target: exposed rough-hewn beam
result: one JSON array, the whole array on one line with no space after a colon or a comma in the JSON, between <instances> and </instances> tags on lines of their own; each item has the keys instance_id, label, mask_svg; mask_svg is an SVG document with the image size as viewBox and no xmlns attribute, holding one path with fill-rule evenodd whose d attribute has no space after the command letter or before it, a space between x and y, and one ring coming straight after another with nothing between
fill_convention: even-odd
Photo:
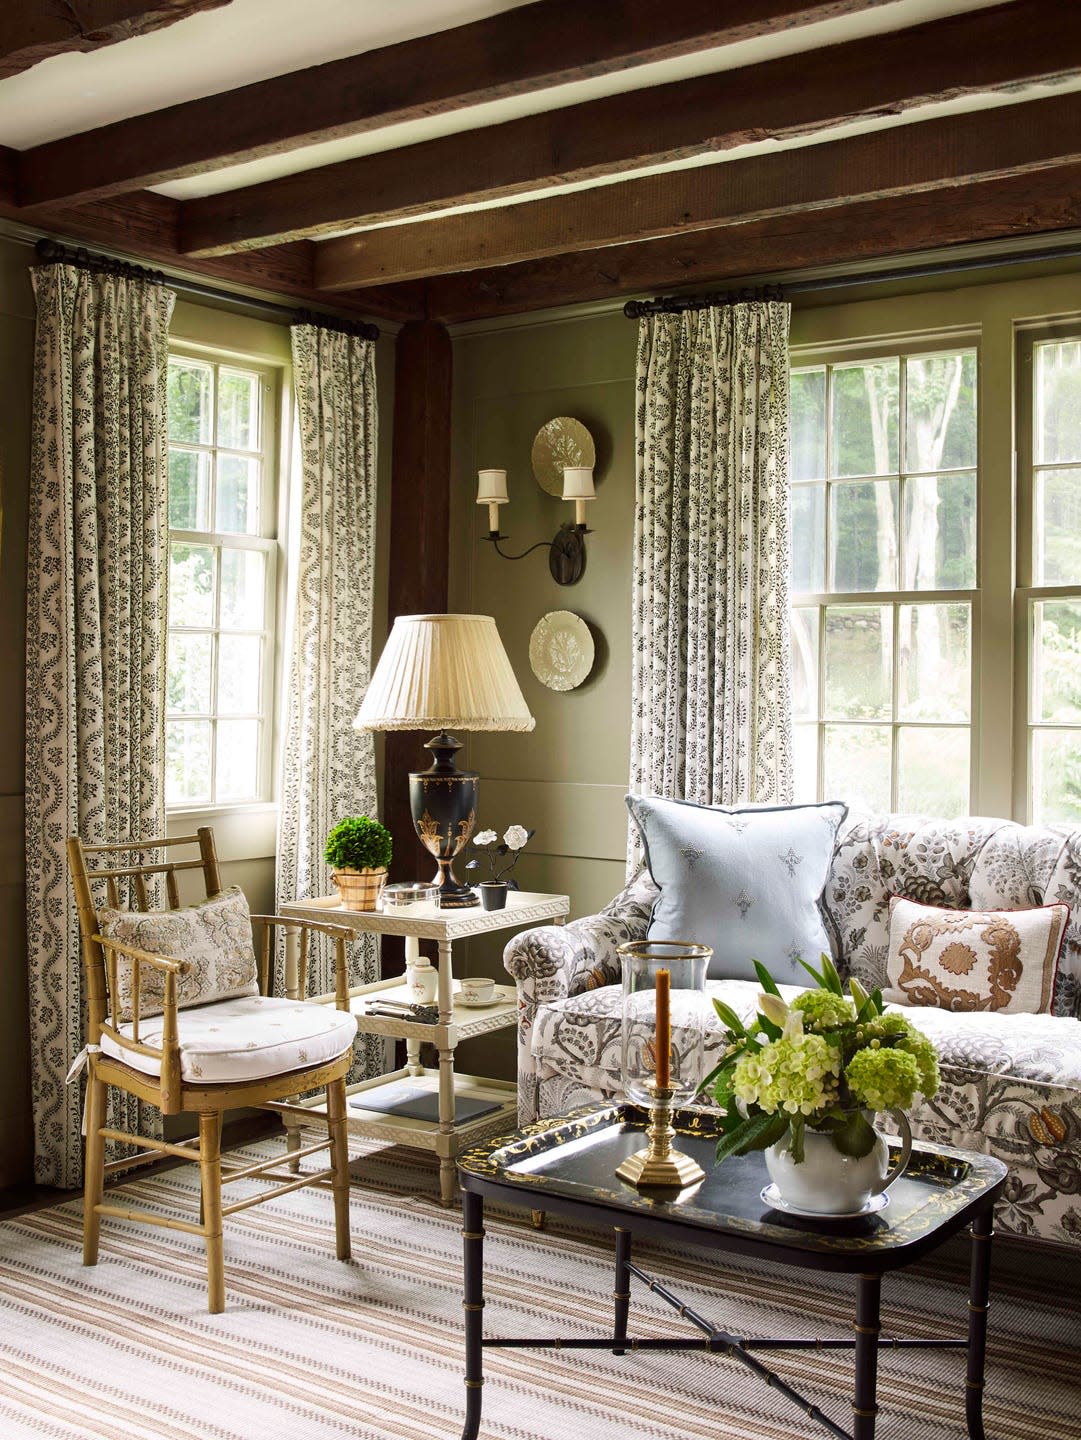
<instances>
[{"instance_id":1,"label":"exposed rough-hewn beam","mask_svg":"<svg viewBox=\"0 0 1081 1440\"><path fill-rule=\"evenodd\" d=\"M1081 160L1081 94L1073 94L911 125L785 152L678 171L504 208L374 230L327 241L317 247L315 279L319 289L337 290L474 269L735 224L843 203L938 188Z\"/></svg>"},{"instance_id":2,"label":"exposed rough-hewn beam","mask_svg":"<svg viewBox=\"0 0 1081 1440\"><path fill-rule=\"evenodd\" d=\"M706 154L766 138L788 138L876 114L894 113L978 91L1009 89L1021 83L1058 78L1081 69L1081 6L1062 0L1019 1L801 55L600 100L348 161L186 203L182 221L182 248L193 254L214 254L375 222L399 220L465 203L508 197L559 182L608 176L641 166Z\"/></svg>"},{"instance_id":3,"label":"exposed rough-hewn beam","mask_svg":"<svg viewBox=\"0 0 1081 1440\"><path fill-rule=\"evenodd\" d=\"M1012 239L1081 228L1081 163L984 182L782 216L717 231L706 231L433 279L425 282L430 314L448 323L519 313L567 304L718 284L816 267L898 257L931 248L996 239ZM364 290L350 296L362 306Z\"/></svg>"},{"instance_id":4,"label":"exposed rough-hewn beam","mask_svg":"<svg viewBox=\"0 0 1081 1440\"><path fill-rule=\"evenodd\" d=\"M17 73L57 54L92 50L172 24L193 14L223 6L228 0L126 0L4 0L0 10L0 78Z\"/></svg>"},{"instance_id":5,"label":"exposed rough-hewn beam","mask_svg":"<svg viewBox=\"0 0 1081 1440\"><path fill-rule=\"evenodd\" d=\"M327 303L315 290L313 278L313 244L305 241L237 255L200 259L178 255L176 244L179 203L172 199L146 191L78 207L40 207L31 218L12 204L0 201L0 217L21 221L64 241L104 247L142 263L176 267L187 272L250 287L305 302ZM351 295L336 297L333 308L365 317L406 320L424 316L423 288L419 284L367 289L359 306Z\"/></svg>"},{"instance_id":6,"label":"exposed rough-hewn beam","mask_svg":"<svg viewBox=\"0 0 1081 1440\"><path fill-rule=\"evenodd\" d=\"M739 4L718 5L716 0L604 0L603 4L583 5L580 0L541 0L500 15L173 106L42 145L24 152L20 162L20 193L23 204L89 200L331 140L743 40L884 4L888 0L742 0Z\"/></svg>"},{"instance_id":7,"label":"exposed rough-hewn beam","mask_svg":"<svg viewBox=\"0 0 1081 1440\"><path fill-rule=\"evenodd\" d=\"M390 621L399 615L443 612L447 610L450 508L452 372L452 343L445 326L428 321L404 325L397 337L394 403L388 587ZM420 845L411 817L408 772L423 768L422 747L425 736L412 732L390 732L385 736L383 818L393 836L396 873L401 877L430 876L432 860Z\"/></svg>"}]
</instances>

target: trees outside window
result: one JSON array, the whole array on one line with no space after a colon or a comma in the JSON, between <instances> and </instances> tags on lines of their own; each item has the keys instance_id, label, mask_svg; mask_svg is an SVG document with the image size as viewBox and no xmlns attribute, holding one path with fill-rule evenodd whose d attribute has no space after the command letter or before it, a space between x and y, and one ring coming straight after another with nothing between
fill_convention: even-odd
<instances>
[{"instance_id":1,"label":"trees outside window","mask_svg":"<svg viewBox=\"0 0 1081 1440\"><path fill-rule=\"evenodd\" d=\"M847 358L793 369L791 391L792 487L792 666L797 790L802 799L842 796L858 807L879 811L900 809L949 816L970 811L973 627L977 590L977 351L961 347Z\"/></svg>"},{"instance_id":2,"label":"trees outside window","mask_svg":"<svg viewBox=\"0 0 1081 1440\"><path fill-rule=\"evenodd\" d=\"M201 353L171 353L168 367L170 568L166 736L167 751L166 800L170 808L201 808L269 800L273 733L273 685L276 499L277 381L274 370Z\"/></svg>"},{"instance_id":3,"label":"trees outside window","mask_svg":"<svg viewBox=\"0 0 1081 1440\"><path fill-rule=\"evenodd\" d=\"M1023 338L1021 350L1022 485L1023 513L1030 523L1022 531L1021 571L1030 568L1031 584L1022 592L1029 654L1027 734L1029 808L1033 820L1081 823L1081 336L1075 333L1058 338Z\"/></svg>"}]
</instances>

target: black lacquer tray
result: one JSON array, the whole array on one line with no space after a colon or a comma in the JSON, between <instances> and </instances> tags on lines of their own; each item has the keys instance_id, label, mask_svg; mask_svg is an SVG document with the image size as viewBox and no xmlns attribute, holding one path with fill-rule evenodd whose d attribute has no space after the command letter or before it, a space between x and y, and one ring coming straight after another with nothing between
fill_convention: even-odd
<instances>
[{"instance_id":1,"label":"black lacquer tray","mask_svg":"<svg viewBox=\"0 0 1081 1440\"><path fill-rule=\"evenodd\" d=\"M559 1119L543 1121L509 1136L494 1137L469 1148L457 1158L463 1188L498 1193L532 1207L576 1210L581 1206L626 1212L709 1233L715 1241L725 1234L737 1242L777 1244L810 1257L815 1253L835 1259L876 1252L880 1264L904 1263L899 1252L891 1262L882 1252L922 1249L936 1232L961 1228L972 1202L1000 1185L1008 1171L1001 1161L978 1153L916 1143L906 1173L890 1187L890 1206L878 1213L852 1219L811 1219L781 1213L760 1199L769 1178L761 1152L713 1163L720 1125L714 1113L689 1109L675 1112L676 1148L693 1157L706 1172L704 1181L680 1191L641 1192L615 1176L618 1165L645 1145L646 1110L626 1103L588 1106Z\"/></svg>"}]
</instances>

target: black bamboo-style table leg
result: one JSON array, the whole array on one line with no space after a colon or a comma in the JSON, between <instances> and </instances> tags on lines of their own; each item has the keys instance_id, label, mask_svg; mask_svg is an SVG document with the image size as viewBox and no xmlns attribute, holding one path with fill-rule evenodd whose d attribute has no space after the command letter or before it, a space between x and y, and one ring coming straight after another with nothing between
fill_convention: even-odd
<instances>
[{"instance_id":1,"label":"black bamboo-style table leg","mask_svg":"<svg viewBox=\"0 0 1081 1440\"><path fill-rule=\"evenodd\" d=\"M880 1328L880 1299L881 1277L877 1274L859 1274L856 1280L856 1303L854 1361L853 1440L874 1440L877 1411L876 1396L877 1368Z\"/></svg>"},{"instance_id":2,"label":"black bamboo-style table leg","mask_svg":"<svg viewBox=\"0 0 1081 1440\"><path fill-rule=\"evenodd\" d=\"M615 1254L614 1321L614 1338L618 1341L626 1341L629 1313L631 1275L627 1267L631 1257L632 1238L630 1230L622 1227L615 1227L616 1246ZM620 1356L625 1353L624 1348L614 1348L613 1353Z\"/></svg>"},{"instance_id":3,"label":"black bamboo-style table leg","mask_svg":"<svg viewBox=\"0 0 1081 1440\"><path fill-rule=\"evenodd\" d=\"M982 1412L988 1313L989 1309L993 1212L989 1207L971 1223L971 1250L966 1391L966 1419L970 1440L986 1440Z\"/></svg>"},{"instance_id":4,"label":"black bamboo-style table leg","mask_svg":"<svg viewBox=\"0 0 1081 1440\"><path fill-rule=\"evenodd\" d=\"M464 1300L466 1412L462 1440L476 1440L479 1430L482 1406L483 1368L483 1197L465 1190L462 1196L463 1222Z\"/></svg>"}]
</instances>

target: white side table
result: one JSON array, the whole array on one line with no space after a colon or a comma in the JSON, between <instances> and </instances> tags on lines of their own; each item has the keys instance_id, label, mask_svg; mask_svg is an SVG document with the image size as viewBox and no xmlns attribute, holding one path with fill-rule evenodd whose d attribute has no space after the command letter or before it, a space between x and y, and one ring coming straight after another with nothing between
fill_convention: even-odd
<instances>
[{"instance_id":1,"label":"white side table","mask_svg":"<svg viewBox=\"0 0 1081 1440\"><path fill-rule=\"evenodd\" d=\"M349 1103L347 1124L352 1133L435 1153L439 1157L442 1204L452 1204L456 1181L455 1159L459 1150L486 1135L513 1128L517 1112L516 1085L510 1082L455 1073L454 1052L461 1040L515 1026L517 1015L516 991L514 985L496 986L497 1001L483 1009L459 1004L454 988L452 942L476 935L548 923L563 923L571 907L568 896L511 890L504 910L486 911L480 908L441 910L435 905L416 905L408 911L366 912L344 909L336 896L300 900L283 904L281 913L348 926L356 932L431 939L438 943L438 1023L432 1024L367 1014L368 1003L382 999L410 1000L403 976L350 989L350 1008L357 1018L359 1033L406 1039L407 1061L404 1067L349 1087L349 1097L406 1078L438 1094L438 1122L398 1117ZM455 1124L456 1097L498 1103L498 1110ZM426 1041L438 1047L439 1069L427 1070L420 1063L420 1045ZM299 1124L284 1110L291 1150L299 1147ZM315 1114L324 1112L325 1099L301 1102ZM310 998L322 1003L335 1004L334 994Z\"/></svg>"}]
</instances>

